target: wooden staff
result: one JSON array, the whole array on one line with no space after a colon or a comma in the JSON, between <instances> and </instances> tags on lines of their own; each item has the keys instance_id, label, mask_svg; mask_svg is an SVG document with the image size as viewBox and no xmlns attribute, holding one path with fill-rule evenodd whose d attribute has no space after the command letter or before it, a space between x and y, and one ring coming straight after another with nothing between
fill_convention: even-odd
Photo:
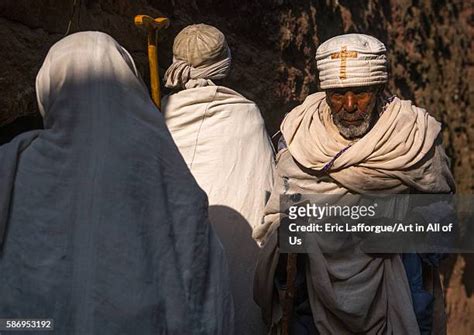
<instances>
[{"instance_id":1,"label":"wooden staff","mask_svg":"<svg viewBox=\"0 0 474 335\"><path fill-rule=\"evenodd\" d=\"M282 335L290 335L290 326L293 313L294 297L295 299L296 288L295 284L297 272L297 254L293 253L289 253L287 257L287 264L286 268L287 272L287 288L283 304L282 329Z\"/></svg>"},{"instance_id":2,"label":"wooden staff","mask_svg":"<svg viewBox=\"0 0 474 335\"><path fill-rule=\"evenodd\" d=\"M150 77L151 93L152 99L157 107L161 109L160 86L157 46L157 32L162 29L166 29L169 25L169 19L165 17L160 17L153 19L152 17L145 15L137 15L134 19L135 26L144 27L147 31L148 57L149 63Z\"/></svg>"}]
</instances>

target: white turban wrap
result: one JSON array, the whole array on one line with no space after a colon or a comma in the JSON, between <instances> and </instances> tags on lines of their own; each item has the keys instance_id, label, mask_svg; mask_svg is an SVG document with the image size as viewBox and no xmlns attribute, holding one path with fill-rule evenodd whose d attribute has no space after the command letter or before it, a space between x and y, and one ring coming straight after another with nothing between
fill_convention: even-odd
<instances>
[{"instance_id":1,"label":"white turban wrap","mask_svg":"<svg viewBox=\"0 0 474 335\"><path fill-rule=\"evenodd\" d=\"M385 55L386 49L384 44L380 41L372 36L361 34L346 34L331 38L319 46L316 53L317 66L319 74L321 89L366 86L386 83L388 78L387 67L387 60Z\"/></svg>"},{"instance_id":2,"label":"white turban wrap","mask_svg":"<svg viewBox=\"0 0 474 335\"><path fill-rule=\"evenodd\" d=\"M204 24L189 25L181 31L175 38L173 48L173 62L164 75L165 86L171 88L190 88L214 85L212 80L225 78L229 71L231 63L231 54L223 33L216 28L212 26Z\"/></svg>"}]
</instances>

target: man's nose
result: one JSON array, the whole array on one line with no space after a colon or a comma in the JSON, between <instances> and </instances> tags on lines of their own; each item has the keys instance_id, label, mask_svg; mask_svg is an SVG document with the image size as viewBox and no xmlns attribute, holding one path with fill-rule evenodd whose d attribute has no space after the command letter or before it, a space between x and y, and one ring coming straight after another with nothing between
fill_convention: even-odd
<instances>
[{"instance_id":1,"label":"man's nose","mask_svg":"<svg viewBox=\"0 0 474 335\"><path fill-rule=\"evenodd\" d=\"M349 92L345 95L344 104L344 109L348 112L355 112L357 109L357 103L355 95L351 92Z\"/></svg>"}]
</instances>

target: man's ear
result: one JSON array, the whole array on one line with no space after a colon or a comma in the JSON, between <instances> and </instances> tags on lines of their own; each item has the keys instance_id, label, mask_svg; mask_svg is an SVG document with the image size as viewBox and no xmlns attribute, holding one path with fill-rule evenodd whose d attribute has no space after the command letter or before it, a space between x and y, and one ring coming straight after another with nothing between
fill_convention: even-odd
<instances>
[{"instance_id":1,"label":"man's ear","mask_svg":"<svg viewBox=\"0 0 474 335\"><path fill-rule=\"evenodd\" d=\"M330 95L331 91L329 90L325 90L325 100L329 107L330 105L331 107Z\"/></svg>"}]
</instances>

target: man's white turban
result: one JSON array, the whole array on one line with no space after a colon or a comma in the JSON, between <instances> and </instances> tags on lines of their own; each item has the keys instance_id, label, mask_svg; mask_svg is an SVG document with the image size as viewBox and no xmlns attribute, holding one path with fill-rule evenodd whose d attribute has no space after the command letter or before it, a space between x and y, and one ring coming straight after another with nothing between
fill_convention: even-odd
<instances>
[{"instance_id":1,"label":"man's white turban","mask_svg":"<svg viewBox=\"0 0 474 335\"><path fill-rule=\"evenodd\" d=\"M212 26L204 24L189 25L181 31L175 38L173 48L173 63L167 70L164 77L166 87L175 88L189 88L213 85L212 79L223 79L228 74L231 63L231 55L224 34L216 28Z\"/></svg>"},{"instance_id":2,"label":"man's white turban","mask_svg":"<svg viewBox=\"0 0 474 335\"><path fill-rule=\"evenodd\" d=\"M316 53L317 66L319 73L320 84L322 89L349 87L366 86L386 83L388 78L387 67L387 60L385 55L386 49L384 44L380 41L372 36L361 34L346 34L331 38L319 46Z\"/></svg>"}]
</instances>

